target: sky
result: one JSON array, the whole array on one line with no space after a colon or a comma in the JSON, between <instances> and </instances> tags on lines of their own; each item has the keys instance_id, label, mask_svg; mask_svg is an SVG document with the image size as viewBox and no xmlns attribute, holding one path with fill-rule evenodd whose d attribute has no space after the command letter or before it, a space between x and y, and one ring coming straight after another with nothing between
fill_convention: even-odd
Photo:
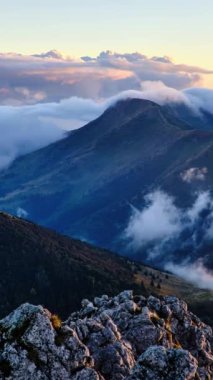
<instances>
[{"instance_id":1,"label":"sky","mask_svg":"<svg viewBox=\"0 0 213 380\"><path fill-rule=\"evenodd\" d=\"M213 25L212 21L213 7L213 0L130 0L24 0L1 0L0 24L1 52L17 52L27 54L47 51L53 49L60 50L65 54L77 57L84 55L97 55L100 51L107 50L117 51L121 53L138 51L148 55L167 55L172 57L176 62L200 66L209 69L213 69L213 54L212 50L213 40Z\"/></svg>"},{"instance_id":2,"label":"sky","mask_svg":"<svg viewBox=\"0 0 213 380\"><path fill-rule=\"evenodd\" d=\"M193 87L202 87L213 88L213 24L211 19L213 12L213 0L130 0L72 0L1 0L0 25L0 105L15 106L58 101L74 96L85 98L102 100L128 90L140 91L146 81L160 82L169 87L181 90Z\"/></svg>"}]
</instances>

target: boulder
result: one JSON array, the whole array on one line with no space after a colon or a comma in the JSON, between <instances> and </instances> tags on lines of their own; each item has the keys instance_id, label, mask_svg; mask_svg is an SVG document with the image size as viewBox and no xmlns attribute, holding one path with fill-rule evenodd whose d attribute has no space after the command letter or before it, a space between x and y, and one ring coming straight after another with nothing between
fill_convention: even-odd
<instances>
[{"instance_id":1,"label":"boulder","mask_svg":"<svg viewBox=\"0 0 213 380\"><path fill-rule=\"evenodd\" d=\"M132 291L125 291L115 297L104 296L95 298L94 301L83 300L81 309L73 314L64 322L41 306L23 304L9 315L0 321L0 379L15 380L136 380L199 380L213 379L212 329L189 311L186 303L178 298L169 296L164 298L134 296Z\"/></svg>"}]
</instances>

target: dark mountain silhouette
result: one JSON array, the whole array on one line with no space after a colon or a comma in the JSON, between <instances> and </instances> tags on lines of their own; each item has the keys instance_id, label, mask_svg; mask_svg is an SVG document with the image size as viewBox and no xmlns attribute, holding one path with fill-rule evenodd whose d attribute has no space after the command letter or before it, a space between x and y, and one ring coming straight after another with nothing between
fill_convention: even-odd
<instances>
[{"instance_id":1,"label":"dark mountain silhouette","mask_svg":"<svg viewBox=\"0 0 213 380\"><path fill-rule=\"evenodd\" d=\"M173 294L184 299L189 302L191 308L197 312L203 319L212 324L213 323L212 292L198 289L177 277L171 274L162 272L152 268L117 255L105 250L97 248L86 243L66 237L22 219L17 218L4 213L0 213L0 296L1 300L0 307L0 318L4 316L22 303L29 302L42 305L49 308L63 317L67 317L69 313L79 307L83 297L91 299L102 294L114 295L119 291L127 289L133 289L138 293L142 293L146 296L152 294L163 296L167 294Z\"/></svg>"},{"instance_id":2,"label":"dark mountain silhouette","mask_svg":"<svg viewBox=\"0 0 213 380\"><path fill-rule=\"evenodd\" d=\"M73 311L79 303L81 298L97 295L103 292L108 292L112 294L119 289L124 289L129 286L137 287L135 282L127 260L119 256L106 251L91 246L85 243L59 235L54 232L36 225L30 222L20 219L14 217L4 213L0 213L0 258L1 262L0 271L0 295L1 299L0 310L0 316L10 311L21 303L27 300L49 306L63 315L71 308Z\"/></svg>"}]
</instances>

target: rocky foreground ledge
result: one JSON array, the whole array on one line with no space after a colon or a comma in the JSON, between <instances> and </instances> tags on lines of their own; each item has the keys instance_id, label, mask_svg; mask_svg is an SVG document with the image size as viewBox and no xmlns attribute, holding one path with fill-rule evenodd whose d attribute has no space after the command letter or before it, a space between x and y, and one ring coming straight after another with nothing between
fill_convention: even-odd
<instances>
[{"instance_id":1,"label":"rocky foreground ledge","mask_svg":"<svg viewBox=\"0 0 213 380\"><path fill-rule=\"evenodd\" d=\"M109 380L134 380L138 379L157 380L209 380L213 379L213 337L211 328L203 323L194 315L188 311L186 303L174 297L168 296L160 300L151 296L147 299L142 296L133 296L132 291L126 291L111 299L105 295L92 301L82 300L82 309L78 312L72 314L66 322L61 323L57 316L53 315L43 307L24 304L0 322L0 379L35 380Z\"/></svg>"}]
</instances>

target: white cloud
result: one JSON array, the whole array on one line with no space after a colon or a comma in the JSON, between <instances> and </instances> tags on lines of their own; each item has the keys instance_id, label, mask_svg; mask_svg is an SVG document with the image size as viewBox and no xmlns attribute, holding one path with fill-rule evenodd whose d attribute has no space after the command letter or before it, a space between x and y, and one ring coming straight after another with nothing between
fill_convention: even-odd
<instances>
[{"instance_id":1,"label":"white cloud","mask_svg":"<svg viewBox=\"0 0 213 380\"><path fill-rule=\"evenodd\" d=\"M132 208L132 213L129 221L127 227L124 232L124 238L128 241L131 248L136 252L144 247L148 247L149 257L153 258L157 256L165 256L167 253L168 248L171 254L177 247L177 243L179 249L186 244L193 245L195 249L202 245L205 240L213 238L213 200L209 192L202 192L197 195L194 202L191 207L184 209L178 208L175 204L175 199L164 192L158 190L148 194L145 198L145 206L140 210ZM181 235L186 229L190 232L184 240L179 239ZM205 218L202 218L202 212L206 212ZM203 232L201 240L200 239L200 232Z\"/></svg>"},{"instance_id":2,"label":"white cloud","mask_svg":"<svg viewBox=\"0 0 213 380\"><path fill-rule=\"evenodd\" d=\"M64 136L64 131L47 122L42 121L38 114L32 114L27 111L30 111L22 108L0 107L0 133L1 137L0 142L0 169L7 167L16 157L40 148L58 140Z\"/></svg>"},{"instance_id":3,"label":"white cloud","mask_svg":"<svg viewBox=\"0 0 213 380\"><path fill-rule=\"evenodd\" d=\"M16 215L20 218L24 218L25 220L28 216L28 213L25 209L18 207L20 208L17 208Z\"/></svg>"},{"instance_id":4,"label":"white cloud","mask_svg":"<svg viewBox=\"0 0 213 380\"><path fill-rule=\"evenodd\" d=\"M181 91L171 87L166 86L162 81L145 81L140 83L140 91L132 90L124 91L115 95L109 99L109 101L106 100L107 104L111 104L118 100L122 99L133 98L143 99L152 101L162 106L169 104L182 104L190 108L191 111L194 112L195 116L201 116L200 111L201 110L207 111L213 115L213 90L207 89L198 88L194 89L186 90Z\"/></svg>"},{"instance_id":5,"label":"white cloud","mask_svg":"<svg viewBox=\"0 0 213 380\"><path fill-rule=\"evenodd\" d=\"M199 167L192 167L194 168L190 168L181 173L180 176L182 178L183 182L190 183L191 183L194 181L205 181L208 171L207 167L197 168Z\"/></svg>"},{"instance_id":6,"label":"white cloud","mask_svg":"<svg viewBox=\"0 0 213 380\"><path fill-rule=\"evenodd\" d=\"M199 260L194 263L190 264L184 264L178 265L173 263L169 263L165 265L165 269L170 271L175 274L192 283L202 289L208 289L213 290L213 272L207 270L205 266L203 265L202 261Z\"/></svg>"},{"instance_id":7,"label":"white cloud","mask_svg":"<svg viewBox=\"0 0 213 380\"><path fill-rule=\"evenodd\" d=\"M75 129L80 127L101 114L105 108L105 104L100 104L88 99L81 99L74 97L73 98L64 100L58 103L37 104L30 106L21 106L17 107L9 106L0 106L0 170L8 166L17 157L43 147L51 143L59 140L65 137L65 131Z\"/></svg>"},{"instance_id":8,"label":"white cloud","mask_svg":"<svg viewBox=\"0 0 213 380\"><path fill-rule=\"evenodd\" d=\"M209 112L209 113L213 114L213 91L212 89L202 88L190 88L192 89L187 89L183 91L184 95L188 98L189 102L194 105L195 109L202 109Z\"/></svg>"},{"instance_id":9,"label":"white cloud","mask_svg":"<svg viewBox=\"0 0 213 380\"><path fill-rule=\"evenodd\" d=\"M193 226L193 225L199 218L199 217L203 210L213 210L213 201L211 197L209 192L205 191L207 192L202 192L199 194L198 195L192 207L187 210L184 212L186 217L190 222L191 225Z\"/></svg>"},{"instance_id":10,"label":"white cloud","mask_svg":"<svg viewBox=\"0 0 213 380\"><path fill-rule=\"evenodd\" d=\"M150 194L145 197L146 206L140 211L134 208L133 208L131 217L127 228L125 231L125 237L130 240L131 244L136 250L140 248L148 243L154 243L158 242L162 240L167 240L175 236L181 232L181 214L177 207L175 206L173 198L169 196L165 193L161 191L156 191Z\"/></svg>"},{"instance_id":11,"label":"white cloud","mask_svg":"<svg viewBox=\"0 0 213 380\"><path fill-rule=\"evenodd\" d=\"M213 200L209 192L203 192L197 195L193 204L187 209L181 209L176 206L173 198L164 192L158 190L145 196L145 205L140 211L132 207L132 213L127 227L123 234L125 240L133 251L138 253L146 251L148 260L157 259L160 264L166 269L196 284L201 287L213 289L213 276L211 272L207 270L202 262L196 260L196 254L194 258L193 255L199 249L209 240L213 240ZM186 247L191 250L189 256L193 263L181 262L185 256L180 255L181 250L185 251ZM178 260L182 264L175 264ZM206 217L201 217L204 212ZM178 251L179 257L176 257Z\"/></svg>"}]
</instances>

